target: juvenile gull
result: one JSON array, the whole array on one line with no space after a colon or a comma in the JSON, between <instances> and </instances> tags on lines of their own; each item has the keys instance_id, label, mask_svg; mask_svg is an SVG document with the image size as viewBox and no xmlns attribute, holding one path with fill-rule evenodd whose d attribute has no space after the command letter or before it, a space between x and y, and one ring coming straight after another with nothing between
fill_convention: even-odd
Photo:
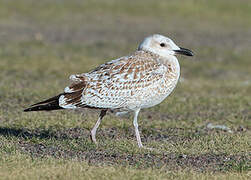
<instances>
[{"instance_id":1,"label":"juvenile gull","mask_svg":"<svg viewBox=\"0 0 251 180\"><path fill-rule=\"evenodd\" d=\"M95 125L91 131L91 138L93 142L97 144L96 137L96 132L102 119L106 114L107 110L132 111L134 112L134 116L133 123L138 145L141 149L143 147L138 128L138 115L141 109L154 106L162 102L174 89L178 81L180 74L180 65L175 55L180 54L190 56L194 56L191 50L179 47L170 39L161 35L155 34L146 38L145 38L136 51L131 55L122 57L111 61L101 65L95 69L88 73L72 75L70 77L72 84L64 89L64 92L47 100L37 103L26 109L23 111L38 111L64 109L89 108L102 110Z\"/></svg>"}]
</instances>

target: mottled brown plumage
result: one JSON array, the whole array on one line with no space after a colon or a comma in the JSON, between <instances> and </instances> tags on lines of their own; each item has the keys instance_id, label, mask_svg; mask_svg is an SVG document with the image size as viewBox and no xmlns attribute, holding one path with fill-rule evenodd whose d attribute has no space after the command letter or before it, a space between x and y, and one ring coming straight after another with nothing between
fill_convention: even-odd
<instances>
[{"instance_id":1,"label":"mottled brown plumage","mask_svg":"<svg viewBox=\"0 0 251 180\"><path fill-rule=\"evenodd\" d=\"M147 37L139 46L138 50L129 56L125 56L101 65L89 73L80 74L69 76L72 83L70 86L66 87L63 93L48 100L38 103L27 109L24 111L43 110L51 110L63 108L67 109L82 108L89 108L100 109L102 110L99 118L91 133L92 140L96 143L96 131L102 119L105 115L108 109L112 110L131 111L135 112L134 121L135 131L139 148L143 147L140 138L138 129L137 118L140 109L151 107L160 103L173 91L178 81L180 74L180 66L175 54L193 55L189 49L180 48L176 45L170 39L160 35L152 35L154 36Z\"/></svg>"}]
</instances>

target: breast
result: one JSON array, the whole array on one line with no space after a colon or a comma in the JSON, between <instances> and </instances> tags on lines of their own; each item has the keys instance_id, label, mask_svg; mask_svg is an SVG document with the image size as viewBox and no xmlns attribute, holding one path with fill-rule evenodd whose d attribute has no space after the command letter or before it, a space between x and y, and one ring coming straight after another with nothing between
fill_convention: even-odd
<instances>
[{"instance_id":1,"label":"breast","mask_svg":"<svg viewBox=\"0 0 251 180\"><path fill-rule=\"evenodd\" d=\"M179 78L179 73L176 71L174 67L169 67L174 69L170 70L170 69L166 71L163 75L161 79L157 80L153 80L150 84L150 85L137 91L137 93L130 97L127 102L127 107L129 107L129 109L142 108L148 108L156 105L160 103L164 100L169 96L176 86Z\"/></svg>"}]
</instances>

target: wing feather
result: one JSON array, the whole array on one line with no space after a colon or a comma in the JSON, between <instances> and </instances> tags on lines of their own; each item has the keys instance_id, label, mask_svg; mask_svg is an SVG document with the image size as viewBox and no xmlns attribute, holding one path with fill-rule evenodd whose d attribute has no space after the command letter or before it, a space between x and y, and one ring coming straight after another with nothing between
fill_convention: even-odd
<instances>
[{"instance_id":1,"label":"wing feather","mask_svg":"<svg viewBox=\"0 0 251 180\"><path fill-rule=\"evenodd\" d=\"M109 108L113 109L122 108L127 103L128 99L135 95L136 92L140 91L140 89L150 85L150 82L160 80L162 77L166 67L157 61L156 62L157 57L152 54L146 53L142 51L138 51L130 56L123 57L106 63L101 65L92 71L91 72L79 75L72 75L70 79L72 80L72 84L65 88L65 93L69 93L69 94L60 99L62 103L61 104L62 107L82 107Z\"/></svg>"}]
</instances>

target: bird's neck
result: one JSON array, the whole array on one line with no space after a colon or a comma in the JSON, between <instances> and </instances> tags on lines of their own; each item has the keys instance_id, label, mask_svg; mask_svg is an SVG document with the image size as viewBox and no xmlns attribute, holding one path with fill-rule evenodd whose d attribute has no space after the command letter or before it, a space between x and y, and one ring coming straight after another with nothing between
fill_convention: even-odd
<instances>
[{"instance_id":1,"label":"bird's neck","mask_svg":"<svg viewBox=\"0 0 251 180\"><path fill-rule=\"evenodd\" d=\"M163 64L168 65L169 63L172 67L173 66L174 69L179 75L180 71L180 67L178 59L177 60L176 56L170 55L169 57L165 57L163 61Z\"/></svg>"},{"instance_id":2,"label":"bird's neck","mask_svg":"<svg viewBox=\"0 0 251 180\"><path fill-rule=\"evenodd\" d=\"M148 53L153 56L157 59L158 59L157 61L162 64L169 68L171 67L172 68L172 72L176 74L177 74L178 79L179 78L180 72L180 67L178 59L177 60L176 56L172 55L165 56L165 57L149 51L137 51L140 52Z\"/></svg>"},{"instance_id":3,"label":"bird's neck","mask_svg":"<svg viewBox=\"0 0 251 180\"><path fill-rule=\"evenodd\" d=\"M160 56L159 61L161 63L166 66L166 67L171 68L173 73L177 74L177 75L179 79L180 71L180 67L178 59L177 60L176 56L170 55L169 56L165 56L165 57Z\"/></svg>"}]
</instances>

